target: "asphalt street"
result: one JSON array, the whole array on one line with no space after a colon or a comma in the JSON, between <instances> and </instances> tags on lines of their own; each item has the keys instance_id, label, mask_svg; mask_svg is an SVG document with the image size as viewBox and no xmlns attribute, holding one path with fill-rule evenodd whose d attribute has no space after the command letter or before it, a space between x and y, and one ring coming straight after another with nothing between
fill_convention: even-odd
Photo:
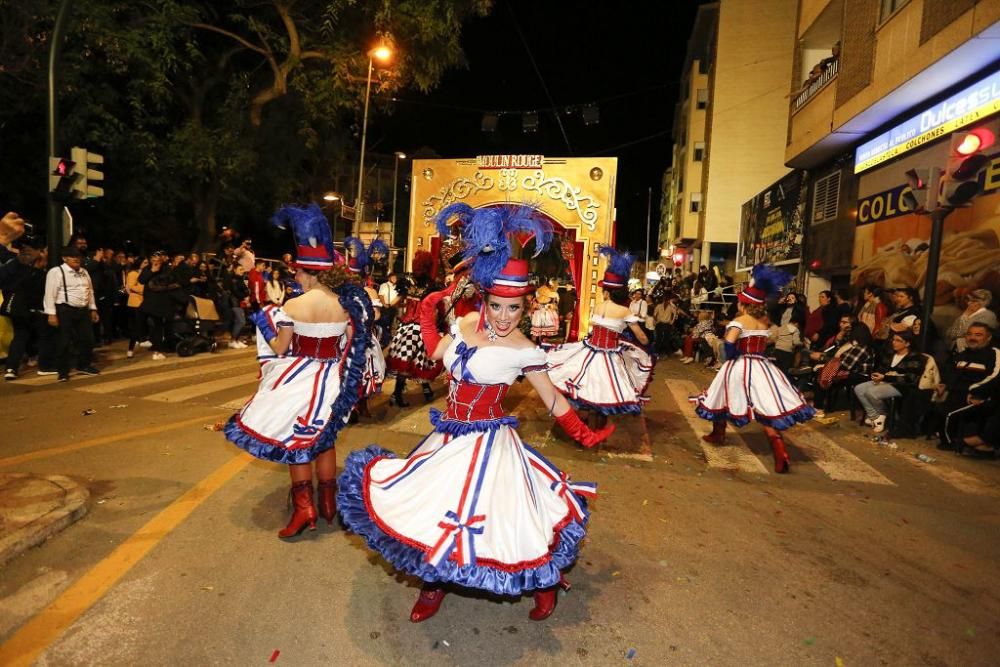
<instances>
[{"instance_id":1,"label":"asphalt street","mask_svg":"<svg viewBox=\"0 0 1000 667\"><path fill-rule=\"evenodd\" d=\"M213 430L253 392L257 367L251 351L229 351L154 364L145 353L128 362L112 353L101 377L73 377L67 385L35 376L0 387L0 471L69 476L91 492L87 515L44 543L18 556L0 570L0 665L665 665L996 665L1000 654L1000 463L967 459L936 451L930 441L897 441L895 449L872 442L866 429L846 421L797 427L788 434L792 474L775 475L766 438L758 427L749 427L719 448L700 443L709 426L695 416L685 399L712 379L709 370L665 358L657 367L646 417L617 417L618 431L606 447L585 451L557 432L524 383L512 389L507 406L522 419L522 437L578 480L599 483L588 537L553 617L542 623L527 620L531 599L501 600L449 595L437 617L416 626L407 621L418 583L394 573L355 536L326 524L290 544L275 537L287 518L285 468L249 459ZM384 396L372 402L374 417L342 432L337 457L374 442L404 455L428 430L427 409L417 386L412 386L407 410L388 406ZM935 458L931 464L914 458L921 451ZM438 384L435 405L443 404L443 388Z\"/></svg>"}]
</instances>

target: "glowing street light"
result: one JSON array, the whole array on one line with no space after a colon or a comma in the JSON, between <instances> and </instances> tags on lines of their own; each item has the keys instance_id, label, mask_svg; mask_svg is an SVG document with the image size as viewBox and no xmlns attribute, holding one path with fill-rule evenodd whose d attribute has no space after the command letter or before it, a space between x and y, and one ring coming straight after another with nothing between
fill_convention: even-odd
<instances>
[{"instance_id":1,"label":"glowing street light","mask_svg":"<svg viewBox=\"0 0 1000 667\"><path fill-rule=\"evenodd\" d=\"M325 201L332 202L339 200L340 198L338 194L331 192L329 192L325 194L324 193L323 198Z\"/></svg>"},{"instance_id":2,"label":"glowing street light","mask_svg":"<svg viewBox=\"0 0 1000 667\"><path fill-rule=\"evenodd\" d=\"M358 190L356 204L357 215L356 219L360 225L363 220L363 194L365 173L364 166L366 146L367 125L372 74L375 59L382 63L387 63L391 60L393 52L387 45L383 44L368 51L369 62L364 110L358 182Z\"/></svg>"}]
</instances>

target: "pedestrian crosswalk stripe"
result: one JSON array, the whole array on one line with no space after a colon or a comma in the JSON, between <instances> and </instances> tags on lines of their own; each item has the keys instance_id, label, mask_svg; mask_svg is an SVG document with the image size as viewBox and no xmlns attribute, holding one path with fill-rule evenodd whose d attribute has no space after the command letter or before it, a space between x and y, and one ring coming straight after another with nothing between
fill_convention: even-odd
<instances>
[{"instance_id":1,"label":"pedestrian crosswalk stripe","mask_svg":"<svg viewBox=\"0 0 1000 667\"><path fill-rule=\"evenodd\" d=\"M221 378L213 381L195 384L149 395L143 397L143 399L166 402L180 402L233 388L258 384L254 374L245 373L240 375Z\"/></svg>"},{"instance_id":2,"label":"pedestrian crosswalk stripe","mask_svg":"<svg viewBox=\"0 0 1000 667\"><path fill-rule=\"evenodd\" d=\"M802 425L792 429L786 441L809 455L810 460L833 480L868 483L895 486L895 483L888 479L877 470L846 449L836 443L812 425Z\"/></svg>"},{"instance_id":3,"label":"pedestrian crosswalk stripe","mask_svg":"<svg viewBox=\"0 0 1000 667\"><path fill-rule=\"evenodd\" d=\"M1000 497L1000 489L995 484L987 482L975 476L938 463L925 463L910 455L904 455L903 458L923 471L959 490L971 494Z\"/></svg>"},{"instance_id":4,"label":"pedestrian crosswalk stripe","mask_svg":"<svg viewBox=\"0 0 1000 667\"><path fill-rule=\"evenodd\" d=\"M700 439L708 422L698 417L688 401L688 397L699 392L695 385L690 381L669 380L666 384L671 395L677 405L678 411L698 437L698 442L711 468L734 469L749 473L760 474L769 474L769 471L750 449L739 434L731 431L727 433L725 445L713 445L706 443Z\"/></svg>"},{"instance_id":5,"label":"pedestrian crosswalk stripe","mask_svg":"<svg viewBox=\"0 0 1000 667\"><path fill-rule=\"evenodd\" d=\"M88 393L105 394L134 389L144 386L168 381L179 380L222 371L252 367L245 360L230 359L221 362L205 365L201 365L169 371L148 373L120 380L92 383L73 383L71 388Z\"/></svg>"}]
</instances>

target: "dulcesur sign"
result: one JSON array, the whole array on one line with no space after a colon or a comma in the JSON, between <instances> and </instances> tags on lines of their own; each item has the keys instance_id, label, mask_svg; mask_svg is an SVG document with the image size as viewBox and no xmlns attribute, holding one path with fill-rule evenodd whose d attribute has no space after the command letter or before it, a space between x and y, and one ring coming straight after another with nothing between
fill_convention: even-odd
<instances>
[{"instance_id":1,"label":"dulcesur sign","mask_svg":"<svg viewBox=\"0 0 1000 667\"><path fill-rule=\"evenodd\" d=\"M912 150L954 131L984 119L1000 110L1000 71L991 75L856 148L854 173L859 173Z\"/></svg>"}]
</instances>

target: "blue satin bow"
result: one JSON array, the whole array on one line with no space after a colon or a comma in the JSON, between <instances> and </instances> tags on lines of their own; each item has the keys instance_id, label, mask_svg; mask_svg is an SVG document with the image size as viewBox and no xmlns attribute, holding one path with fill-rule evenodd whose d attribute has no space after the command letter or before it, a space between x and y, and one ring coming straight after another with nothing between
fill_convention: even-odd
<instances>
[{"instance_id":1,"label":"blue satin bow","mask_svg":"<svg viewBox=\"0 0 1000 667\"><path fill-rule=\"evenodd\" d=\"M461 365L461 380L466 381L475 382L475 378L468 367L469 362L478 348L476 347L470 347L463 341L456 346L455 352L457 356L456 360L451 364L450 372L454 378L456 375L456 366Z\"/></svg>"}]
</instances>

